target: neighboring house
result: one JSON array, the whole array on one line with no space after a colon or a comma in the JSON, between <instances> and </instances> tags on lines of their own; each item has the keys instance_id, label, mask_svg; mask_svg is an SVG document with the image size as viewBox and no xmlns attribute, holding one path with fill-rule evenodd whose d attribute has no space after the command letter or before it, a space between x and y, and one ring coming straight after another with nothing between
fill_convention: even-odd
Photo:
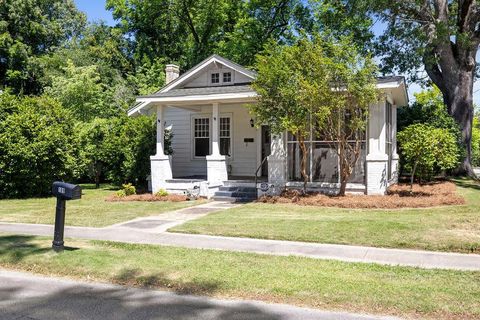
<instances>
[{"instance_id":1,"label":"neighboring house","mask_svg":"<svg viewBox=\"0 0 480 320\"><path fill-rule=\"evenodd\" d=\"M157 116L157 153L151 157L151 185L153 193L163 188L171 192L183 192L196 186L202 195L211 197L222 186L252 188L255 175L259 176L259 181L267 181L271 192L277 192L285 187L302 187L300 171L300 151L297 143L289 133L271 137L268 126L258 124L248 110L248 105L256 102L257 93L248 85L255 79L256 73L217 55L213 55L180 76L178 66L166 65L166 86L152 95L138 97L136 105L128 111L129 116L155 112ZM379 77L377 86L384 94L384 99L370 107L367 137L363 147L363 153L347 187L347 191L371 194L384 194L388 186L397 181L398 159L396 144L396 108L408 104L408 99L404 77ZM309 188L326 191L335 189L339 187L338 162L336 154L327 141L312 134L309 142L311 146L308 160ZM164 132L166 128L173 131L172 143L173 155L164 155ZM233 188L223 187L217 195L230 196L238 195ZM253 191L241 189L247 193Z\"/></svg>"}]
</instances>

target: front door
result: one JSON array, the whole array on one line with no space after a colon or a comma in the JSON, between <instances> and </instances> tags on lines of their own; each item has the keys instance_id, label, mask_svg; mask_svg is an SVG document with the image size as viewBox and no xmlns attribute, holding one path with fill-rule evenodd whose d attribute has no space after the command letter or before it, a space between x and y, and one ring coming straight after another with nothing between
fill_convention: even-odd
<instances>
[{"instance_id":1,"label":"front door","mask_svg":"<svg viewBox=\"0 0 480 320\"><path fill-rule=\"evenodd\" d=\"M269 126L263 125L261 127L261 161L262 161L268 156L271 154L271 139L270 130ZM268 177L268 162L269 161L265 160L262 165L261 173L262 177Z\"/></svg>"}]
</instances>

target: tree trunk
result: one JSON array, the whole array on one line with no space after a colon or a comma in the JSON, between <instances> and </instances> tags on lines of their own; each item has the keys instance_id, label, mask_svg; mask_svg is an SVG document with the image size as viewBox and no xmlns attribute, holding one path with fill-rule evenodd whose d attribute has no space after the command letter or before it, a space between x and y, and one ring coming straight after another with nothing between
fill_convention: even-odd
<instances>
[{"instance_id":1,"label":"tree trunk","mask_svg":"<svg viewBox=\"0 0 480 320\"><path fill-rule=\"evenodd\" d=\"M472 72L459 71L459 81L447 89L448 94L446 102L449 114L453 117L460 127L461 131L461 142L465 148L465 154L459 166L456 171L456 174L473 176L473 169L471 163L471 149L472 127L474 114L473 99L473 88L474 76Z\"/></svg>"},{"instance_id":2,"label":"tree trunk","mask_svg":"<svg viewBox=\"0 0 480 320\"><path fill-rule=\"evenodd\" d=\"M307 165L307 158L308 154L307 153L308 151L305 144L305 140L303 136L299 135L298 136L299 146L301 150L302 157L301 158L301 174L304 181L303 186L303 191L304 195L306 193L308 178L306 167Z\"/></svg>"},{"instance_id":3,"label":"tree trunk","mask_svg":"<svg viewBox=\"0 0 480 320\"><path fill-rule=\"evenodd\" d=\"M473 100L473 87L475 75L475 67L476 63L475 58L476 49L469 51L464 51L455 58L453 57L449 60L442 61L437 65L428 62L428 56L425 60L425 69L431 79L438 87L442 91L444 102L447 107L448 113L455 119L461 130L461 142L464 148L465 152L459 166L455 171L456 174L474 176L473 169L471 163L471 143L473 119L474 115Z\"/></svg>"}]
</instances>

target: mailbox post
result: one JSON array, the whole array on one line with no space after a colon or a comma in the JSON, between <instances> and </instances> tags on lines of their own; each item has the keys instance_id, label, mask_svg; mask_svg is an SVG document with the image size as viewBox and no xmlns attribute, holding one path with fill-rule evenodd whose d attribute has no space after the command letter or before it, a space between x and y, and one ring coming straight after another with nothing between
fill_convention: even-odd
<instances>
[{"instance_id":1,"label":"mailbox post","mask_svg":"<svg viewBox=\"0 0 480 320\"><path fill-rule=\"evenodd\" d=\"M75 200L81 198L81 188L77 185L61 182L54 182L52 187L52 191L53 195L57 197L56 209L55 222L54 239L52 243L52 247L54 251L59 252L64 251L64 226L65 222L66 200Z\"/></svg>"}]
</instances>

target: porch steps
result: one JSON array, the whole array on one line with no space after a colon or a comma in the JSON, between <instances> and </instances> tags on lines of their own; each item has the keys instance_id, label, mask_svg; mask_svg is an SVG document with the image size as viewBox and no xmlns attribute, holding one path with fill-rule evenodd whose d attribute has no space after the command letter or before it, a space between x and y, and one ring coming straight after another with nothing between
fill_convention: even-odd
<instances>
[{"instance_id":1,"label":"porch steps","mask_svg":"<svg viewBox=\"0 0 480 320\"><path fill-rule=\"evenodd\" d=\"M217 201L223 201L239 203L240 202L251 202L257 199L257 191L255 187L241 186L221 186L217 192L215 192L213 199Z\"/></svg>"}]
</instances>

